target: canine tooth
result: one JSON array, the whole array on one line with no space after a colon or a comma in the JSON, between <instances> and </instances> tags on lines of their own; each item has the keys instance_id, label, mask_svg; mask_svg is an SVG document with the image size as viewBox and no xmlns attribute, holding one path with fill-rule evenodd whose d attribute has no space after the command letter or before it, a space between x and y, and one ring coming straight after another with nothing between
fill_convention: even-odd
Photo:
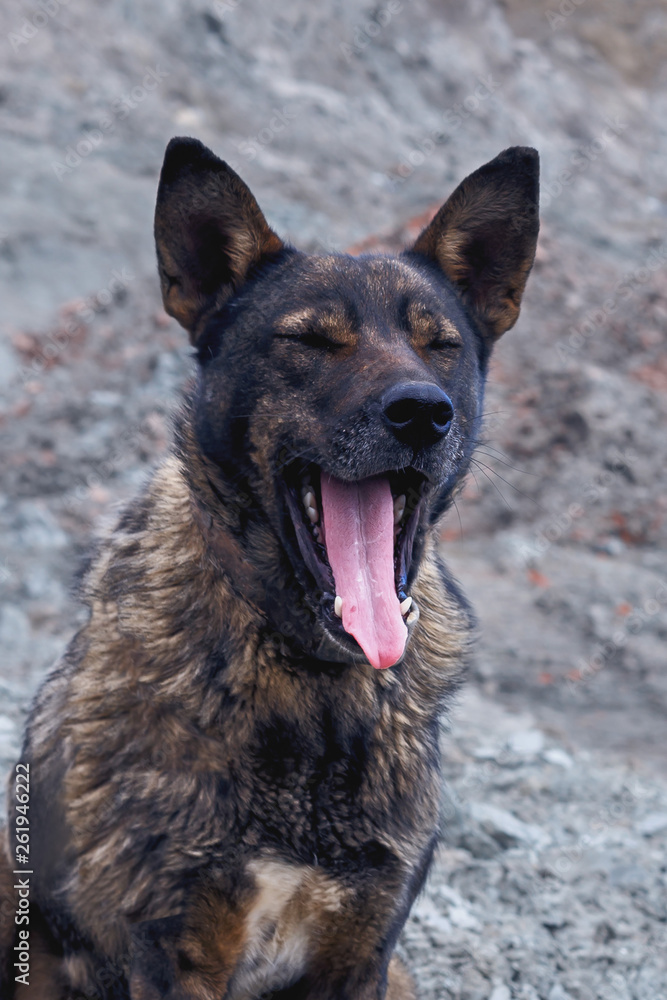
<instances>
[{"instance_id":1,"label":"canine tooth","mask_svg":"<svg viewBox=\"0 0 667 1000\"><path fill-rule=\"evenodd\" d=\"M399 525L405 511L406 503L406 499L405 495L401 495L394 500L394 525Z\"/></svg>"},{"instance_id":2,"label":"canine tooth","mask_svg":"<svg viewBox=\"0 0 667 1000\"><path fill-rule=\"evenodd\" d=\"M420 612L418 606L414 603L412 610L406 619L406 625L412 625L418 621L420 616Z\"/></svg>"},{"instance_id":3,"label":"canine tooth","mask_svg":"<svg viewBox=\"0 0 667 1000\"><path fill-rule=\"evenodd\" d=\"M312 489L308 489L304 488L303 497L303 503L308 517L313 524L317 523L319 519L319 514L316 497Z\"/></svg>"},{"instance_id":4,"label":"canine tooth","mask_svg":"<svg viewBox=\"0 0 667 1000\"><path fill-rule=\"evenodd\" d=\"M410 609L412 605L413 601L412 597L408 596L402 603L401 601L400 607L401 615L405 615Z\"/></svg>"},{"instance_id":5,"label":"canine tooth","mask_svg":"<svg viewBox=\"0 0 667 1000\"><path fill-rule=\"evenodd\" d=\"M336 596L334 603L334 612L338 617L342 617L342 613L343 601L340 596Z\"/></svg>"}]
</instances>

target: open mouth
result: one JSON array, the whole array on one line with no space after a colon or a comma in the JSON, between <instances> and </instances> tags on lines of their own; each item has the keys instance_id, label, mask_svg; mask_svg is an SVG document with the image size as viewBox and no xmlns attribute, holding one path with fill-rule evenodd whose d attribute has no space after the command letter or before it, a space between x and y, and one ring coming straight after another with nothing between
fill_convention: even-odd
<instances>
[{"instance_id":1,"label":"open mouth","mask_svg":"<svg viewBox=\"0 0 667 1000\"><path fill-rule=\"evenodd\" d=\"M319 591L321 618L330 636L349 650L352 638L375 668L394 666L403 655L410 627L418 620L419 610L407 592L414 545L423 500L427 490L427 479L414 469L393 471L356 482L345 482L329 475L314 464L294 463L286 470L285 479L287 503L301 556Z\"/></svg>"}]
</instances>

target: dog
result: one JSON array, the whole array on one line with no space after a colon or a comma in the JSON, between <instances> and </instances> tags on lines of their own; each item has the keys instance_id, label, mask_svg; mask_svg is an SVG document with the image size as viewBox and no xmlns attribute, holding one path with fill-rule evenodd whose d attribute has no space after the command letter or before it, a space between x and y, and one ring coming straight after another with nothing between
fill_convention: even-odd
<instances>
[{"instance_id":1,"label":"dog","mask_svg":"<svg viewBox=\"0 0 667 1000\"><path fill-rule=\"evenodd\" d=\"M232 169L194 138L174 138L167 147L157 197L155 236L164 307L188 331L199 364L176 421L173 450L99 547L81 586L89 617L35 698L16 775L11 776L4 882L2 996L31 1000L258 1000L413 1000L412 978L394 954L397 938L426 876L439 835L439 720L462 677L474 624L472 612L438 555L438 526L465 474L479 433L485 375L492 345L517 319L538 235L538 155L531 148L513 147L465 178L411 247L399 255L307 255L286 244L270 229L253 195Z\"/></svg>"}]
</instances>

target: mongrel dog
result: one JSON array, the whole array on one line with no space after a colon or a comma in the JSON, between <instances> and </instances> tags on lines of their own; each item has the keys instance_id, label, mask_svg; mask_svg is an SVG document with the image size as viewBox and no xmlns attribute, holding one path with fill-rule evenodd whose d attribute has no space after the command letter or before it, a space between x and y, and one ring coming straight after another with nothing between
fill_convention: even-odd
<instances>
[{"instance_id":1,"label":"mongrel dog","mask_svg":"<svg viewBox=\"0 0 667 1000\"><path fill-rule=\"evenodd\" d=\"M21 756L30 776L30 986L15 985L14 959L6 957L3 995L38 1000L90 997L168 1000L410 1000L411 981L392 951L429 866L438 834L440 716L465 662L472 620L468 607L437 555L438 524L467 468L479 425L485 372L492 344L517 318L538 232L538 155L530 148L510 148L464 180L410 249L399 256L306 255L286 245L271 231L250 191L232 170L194 139L174 139L168 146L159 186L155 229L164 308L188 330L198 358L198 373L179 418L174 449L101 546L82 586L90 617L37 695ZM14 895L18 804L10 808L4 918L5 956L15 955Z\"/></svg>"}]
</instances>

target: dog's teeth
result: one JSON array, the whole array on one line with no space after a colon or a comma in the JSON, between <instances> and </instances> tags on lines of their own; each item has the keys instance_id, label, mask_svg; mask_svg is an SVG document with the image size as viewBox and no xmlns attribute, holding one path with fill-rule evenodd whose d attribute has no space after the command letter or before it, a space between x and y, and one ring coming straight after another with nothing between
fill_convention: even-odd
<instances>
[{"instance_id":1,"label":"dog's teeth","mask_svg":"<svg viewBox=\"0 0 667 1000\"><path fill-rule=\"evenodd\" d=\"M320 530L316 525L313 529L313 534L316 540L320 541L321 534Z\"/></svg>"},{"instance_id":2,"label":"dog's teeth","mask_svg":"<svg viewBox=\"0 0 667 1000\"><path fill-rule=\"evenodd\" d=\"M406 499L405 495L399 495L394 501L394 525L399 525L405 511L406 503Z\"/></svg>"},{"instance_id":3,"label":"dog's teeth","mask_svg":"<svg viewBox=\"0 0 667 1000\"><path fill-rule=\"evenodd\" d=\"M411 625L415 624L419 620L420 612L418 606L414 604L410 613L406 619L406 624Z\"/></svg>"},{"instance_id":4,"label":"dog's teeth","mask_svg":"<svg viewBox=\"0 0 667 1000\"><path fill-rule=\"evenodd\" d=\"M334 603L334 612L338 617L342 617L343 600L340 596L336 596Z\"/></svg>"},{"instance_id":5,"label":"dog's teeth","mask_svg":"<svg viewBox=\"0 0 667 1000\"><path fill-rule=\"evenodd\" d=\"M401 601L400 607L401 615L405 616L410 609L412 605L413 601L412 597L408 596L402 603Z\"/></svg>"},{"instance_id":6,"label":"dog's teeth","mask_svg":"<svg viewBox=\"0 0 667 1000\"><path fill-rule=\"evenodd\" d=\"M316 497L312 489L304 488L302 499L308 517L312 524L316 524L319 520L319 514Z\"/></svg>"}]
</instances>

